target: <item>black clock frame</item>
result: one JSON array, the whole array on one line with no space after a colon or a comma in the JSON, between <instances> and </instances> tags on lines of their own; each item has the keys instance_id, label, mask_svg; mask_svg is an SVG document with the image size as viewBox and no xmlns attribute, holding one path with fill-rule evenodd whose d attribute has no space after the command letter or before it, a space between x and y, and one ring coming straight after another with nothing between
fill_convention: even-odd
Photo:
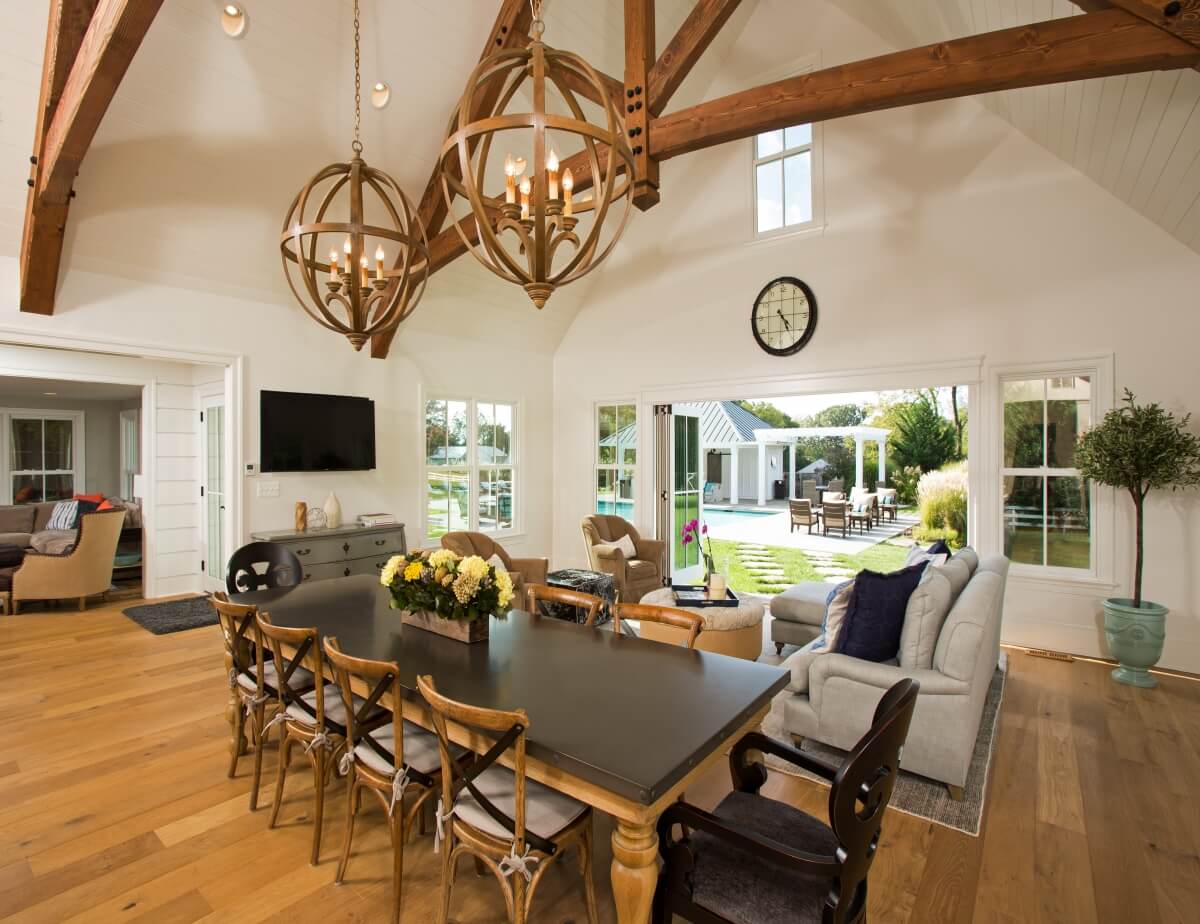
<instances>
[{"instance_id":1,"label":"black clock frame","mask_svg":"<svg viewBox=\"0 0 1200 924\"><path fill-rule=\"evenodd\" d=\"M753 304L750 318L752 331L755 341L764 352L774 356L786 356L793 355L805 347L815 332L818 315L818 307L814 293L806 283L796 277L783 276L772 280L761 289ZM757 313L764 297L770 289L781 283L789 283L798 287L805 295L810 308L808 323L802 336L794 344L782 349L771 347L762 339L756 323Z\"/></svg>"}]
</instances>

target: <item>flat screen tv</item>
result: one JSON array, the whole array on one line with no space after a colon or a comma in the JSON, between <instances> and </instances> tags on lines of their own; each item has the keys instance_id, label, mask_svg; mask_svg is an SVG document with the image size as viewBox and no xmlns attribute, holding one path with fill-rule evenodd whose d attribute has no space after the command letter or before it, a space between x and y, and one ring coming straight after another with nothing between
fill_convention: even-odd
<instances>
[{"instance_id":1,"label":"flat screen tv","mask_svg":"<svg viewBox=\"0 0 1200 924\"><path fill-rule=\"evenodd\" d=\"M361 471L375 468L375 436L374 403L371 399L343 396L282 392L263 390L260 403L260 428L261 472Z\"/></svg>"}]
</instances>

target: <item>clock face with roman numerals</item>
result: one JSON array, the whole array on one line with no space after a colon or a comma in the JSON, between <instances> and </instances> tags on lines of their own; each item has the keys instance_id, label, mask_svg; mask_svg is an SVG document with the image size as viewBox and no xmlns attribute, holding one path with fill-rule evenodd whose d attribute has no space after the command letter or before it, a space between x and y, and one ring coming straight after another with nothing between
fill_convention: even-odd
<instances>
[{"instance_id":1,"label":"clock face with roman numerals","mask_svg":"<svg viewBox=\"0 0 1200 924\"><path fill-rule=\"evenodd\" d=\"M817 320L817 303L812 291L803 281L793 277L782 277L772 281L759 293L752 310L752 331L760 347L770 355L785 356L795 354L808 343L814 333Z\"/></svg>"}]
</instances>

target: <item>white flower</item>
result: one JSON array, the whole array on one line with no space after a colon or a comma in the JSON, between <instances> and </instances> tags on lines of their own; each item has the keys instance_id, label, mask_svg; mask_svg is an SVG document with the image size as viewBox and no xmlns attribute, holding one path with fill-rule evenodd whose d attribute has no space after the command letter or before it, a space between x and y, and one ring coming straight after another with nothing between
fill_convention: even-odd
<instances>
[{"instance_id":1,"label":"white flower","mask_svg":"<svg viewBox=\"0 0 1200 924\"><path fill-rule=\"evenodd\" d=\"M449 569L458 561L458 556L453 552L447 549L438 549L431 553L428 559L430 567L435 570L441 567Z\"/></svg>"},{"instance_id":2,"label":"white flower","mask_svg":"<svg viewBox=\"0 0 1200 924\"><path fill-rule=\"evenodd\" d=\"M390 586L395 578L396 574L407 565L407 561L404 556L397 555L390 558L381 570L380 577L380 583L384 586Z\"/></svg>"}]
</instances>

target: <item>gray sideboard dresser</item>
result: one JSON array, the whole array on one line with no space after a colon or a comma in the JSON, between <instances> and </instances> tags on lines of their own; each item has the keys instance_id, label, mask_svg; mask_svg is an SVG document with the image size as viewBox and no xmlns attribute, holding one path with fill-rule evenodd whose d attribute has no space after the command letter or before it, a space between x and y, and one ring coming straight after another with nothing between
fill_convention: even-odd
<instances>
[{"instance_id":1,"label":"gray sideboard dresser","mask_svg":"<svg viewBox=\"0 0 1200 924\"><path fill-rule=\"evenodd\" d=\"M352 575L377 575L391 556L407 553L404 524L399 523L386 526L370 527L351 525L300 532L292 530L251 533L255 541L266 541L283 545L296 555L303 567L303 581L321 580Z\"/></svg>"}]
</instances>

